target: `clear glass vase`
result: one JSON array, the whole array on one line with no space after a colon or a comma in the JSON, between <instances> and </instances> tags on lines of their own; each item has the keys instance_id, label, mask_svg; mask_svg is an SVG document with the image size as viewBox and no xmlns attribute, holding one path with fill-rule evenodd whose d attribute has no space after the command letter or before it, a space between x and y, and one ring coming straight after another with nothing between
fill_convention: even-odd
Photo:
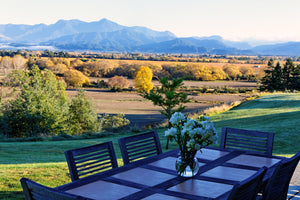
<instances>
[{"instance_id":1,"label":"clear glass vase","mask_svg":"<svg viewBox=\"0 0 300 200\"><path fill-rule=\"evenodd\" d=\"M193 159L183 159L182 156L179 156L176 161L175 165L177 172L180 176L187 177L192 177L196 175L198 173L199 169L199 163L196 157L193 157Z\"/></svg>"}]
</instances>

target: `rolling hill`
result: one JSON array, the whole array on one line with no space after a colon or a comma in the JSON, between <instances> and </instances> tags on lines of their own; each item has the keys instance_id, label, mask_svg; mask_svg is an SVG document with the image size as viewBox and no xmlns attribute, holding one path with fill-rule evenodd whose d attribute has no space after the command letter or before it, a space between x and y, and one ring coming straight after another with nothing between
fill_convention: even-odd
<instances>
[{"instance_id":1,"label":"rolling hill","mask_svg":"<svg viewBox=\"0 0 300 200\"><path fill-rule=\"evenodd\" d=\"M224 40L222 37L215 35L207 37L189 37L181 38L177 37L172 33L168 31L156 31L146 27L138 26L134 26L130 27L121 25L107 19L102 19L98 21L90 22L86 22L74 19L75 20L60 20L53 24L48 25L44 24L29 25L21 24L22 25L12 24L0 25L0 46L9 46L9 44L18 44L19 48L23 43L24 48L30 49L30 45L52 46L59 50L73 51L82 50L80 51L90 50L106 52L131 52L154 53L181 53L204 54L229 55L271 55L294 56L300 56L300 42L291 42L253 47L246 41L234 41Z\"/></svg>"}]
</instances>

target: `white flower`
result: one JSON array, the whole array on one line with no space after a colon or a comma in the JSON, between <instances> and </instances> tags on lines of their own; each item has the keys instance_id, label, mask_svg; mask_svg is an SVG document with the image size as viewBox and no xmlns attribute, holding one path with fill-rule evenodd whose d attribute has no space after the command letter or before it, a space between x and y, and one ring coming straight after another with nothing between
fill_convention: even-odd
<instances>
[{"instance_id":1,"label":"white flower","mask_svg":"<svg viewBox=\"0 0 300 200\"><path fill-rule=\"evenodd\" d=\"M184 128L189 129L193 128L197 125L198 121L193 119L188 118L186 122L184 124Z\"/></svg>"},{"instance_id":2,"label":"white flower","mask_svg":"<svg viewBox=\"0 0 300 200\"><path fill-rule=\"evenodd\" d=\"M170 120L169 120L172 125L179 125L180 123L186 119L186 117L180 112L176 112L171 116Z\"/></svg>"},{"instance_id":3,"label":"white flower","mask_svg":"<svg viewBox=\"0 0 300 200\"><path fill-rule=\"evenodd\" d=\"M208 122L209 121L201 121L200 124L201 124L203 128L205 128Z\"/></svg>"},{"instance_id":4,"label":"white flower","mask_svg":"<svg viewBox=\"0 0 300 200\"><path fill-rule=\"evenodd\" d=\"M205 135L205 130L202 128L198 127L194 129L193 130L196 135L206 136Z\"/></svg>"},{"instance_id":5,"label":"white flower","mask_svg":"<svg viewBox=\"0 0 300 200\"><path fill-rule=\"evenodd\" d=\"M185 152L195 152L195 150L199 150L204 147L213 143L216 144L217 142L217 137L216 130L214 126L213 122L211 122L209 117L203 117L204 121L199 122L199 121L193 119L187 118L180 112L175 112L170 119L170 123L173 127L165 131L165 135L170 137L170 138L175 140L180 146L181 151Z\"/></svg>"},{"instance_id":6,"label":"white flower","mask_svg":"<svg viewBox=\"0 0 300 200\"><path fill-rule=\"evenodd\" d=\"M204 119L207 121L211 120L210 119L210 117L206 116L204 116Z\"/></svg>"},{"instance_id":7,"label":"white flower","mask_svg":"<svg viewBox=\"0 0 300 200\"><path fill-rule=\"evenodd\" d=\"M166 131L165 132L165 136L175 136L175 135L177 132L177 128L173 127L172 127Z\"/></svg>"},{"instance_id":8,"label":"white flower","mask_svg":"<svg viewBox=\"0 0 300 200\"><path fill-rule=\"evenodd\" d=\"M184 136L184 134L189 133L190 133L191 129L186 129L184 126L181 131L181 135Z\"/></svg>"}]
</instances>

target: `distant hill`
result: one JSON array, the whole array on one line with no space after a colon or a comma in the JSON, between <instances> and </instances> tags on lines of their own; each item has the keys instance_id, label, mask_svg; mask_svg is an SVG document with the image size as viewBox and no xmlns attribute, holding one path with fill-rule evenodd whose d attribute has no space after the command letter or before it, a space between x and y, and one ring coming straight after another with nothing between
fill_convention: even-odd
<instances>
[{"instance_id":1,"label":"distant hill","mask_svg":"<svg viewBox=\"0 0 300 200\"><path fill-rule=\"evenodd\" d=\"M73 49L71 50L85 49L107 51L133 51L136 46L142 45L164 41L169 40L174 38L174 36L167 32L159 32L157 33L151 30L140 31L140 28L134 27L134 29L130 29L128 28L110 32L97 32L81 33L70 35L65 36L48 41L41 44L48 45L52 45L64 49Z\"/></svg>"},{"instance_id":2,"label":"distant hill","mask_svg":"<svg viewBox=\"0 0 300 200\"><path fill-rule=\"evenodd\" d=\"M93 22L85 22L78 20L60 20L54 24L19 25L13 24L0 25L0 43L10 46L16 46L8 44L18 44L18 47L22 45L28 49L32 45L52 46L60 50L72 51L75 50L92 50L106 52L138 52L161 53L182 53L205 54L230 55L272 55L295 56L300 56L300 42L292 42L277 44L252 47L246 40L240 42L225 40L221 36L216 35L205 37L191 37L179 38L169 31L156 31L146 27L136 26L131 27L120 25L107 19L103 19Z\"/></svg>"},{"instance_id":3,"label":"distant hill","mask_svg":"<svg viewBox=\"0 0 300 200\"><path fill-rule=\"evenodd\" d=\"M272 55L291 56L300 56L300 42L286 42L288 43L284 43L269 45L265 45L254 47L253 50L259 54L264 55Z\"/></svg>"}]
</instances>

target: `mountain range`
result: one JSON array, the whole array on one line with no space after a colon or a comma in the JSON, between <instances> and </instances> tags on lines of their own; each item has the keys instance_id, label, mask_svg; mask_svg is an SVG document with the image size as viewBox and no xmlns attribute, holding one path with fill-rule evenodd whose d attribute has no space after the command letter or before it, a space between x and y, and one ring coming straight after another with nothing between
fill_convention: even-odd
<instances>
[{"instance_id":1,"label":"mountain range","mask_svg":"<svg viewBox=\"0 0 300 200\"><path fill-rule=\"evenodd\" d=\"M245 41L240 42L225 40L221 36L198 37L176 37L176 35L168 31L160 32L146 27L136 26L131 27L120 25L107 19L101 19L100 21L90 22L85 22L78 20L60 20L54 24L46 25L47 24L26 25L8 24L0 25L0 46L12 46L16 47L25 46L28 50L32 46L40 45L45 46L52 46L58 50L75 51L84 51L89 50L107 52L131 52L154 53L172 53L195 54L232 55L268 55L291 56L300 56L300 42L290 42L267 45L262 45L253 47L249 42Z\"/></svg>"}]
</instances>

